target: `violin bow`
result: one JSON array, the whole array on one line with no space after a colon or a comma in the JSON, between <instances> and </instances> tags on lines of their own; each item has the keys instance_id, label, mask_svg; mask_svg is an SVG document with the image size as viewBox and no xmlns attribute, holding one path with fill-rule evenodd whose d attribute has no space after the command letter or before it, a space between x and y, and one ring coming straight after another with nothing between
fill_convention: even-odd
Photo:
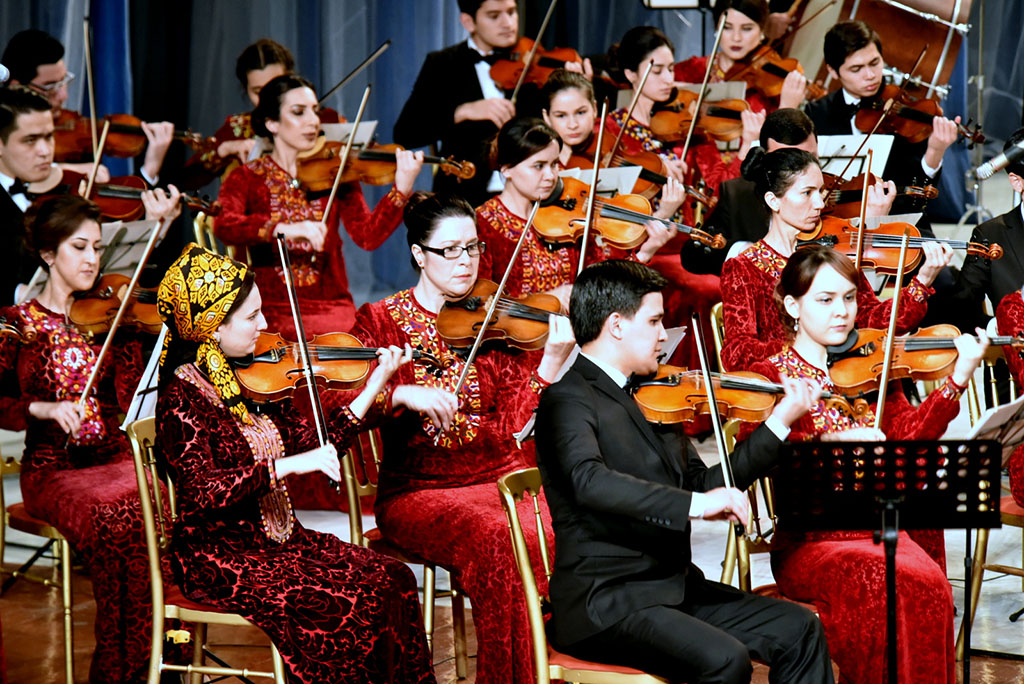
<instances>
[{"instance_id":1,"label":"violin bow","mask_svg":"<svg viewBox=\"0 0 1024 684\"><path fill-rule=\"evenodd\" d=\"M305 378L310 398L310 404L313 411L318 440L321 447L328 445L328 435L325 416L312 368L310 353L299 307L287 245L284 236L279 233L276 237L279 255L282 266L282 271L288 294L296 335L296 346L299 350L303 374ZM340 493L340 483L328 477L332 487Z\"/></svg>"},{"instance_id":2,"label":"violin bow","mask_svg":"<svg viewBox=\"0 0 1024 684\"><path fill-rule=\"evenodd\" d=\"M488 325L493 318L497 307L503 295L513 267L522 248L526 237L531 230L535 217L540 206L539 200L533 204L525 226L520 235L501 280L488 305L485 317L479 328L474 343L466 357L464 365L453 393L457 397L465 383L469 370L479 351ZM443 430L439 429L435 435L434 444L438 443Z\"/></svg>"},{"instance_id":3,"label":"violin bow","mask_svg":"<svg viewBox=\"0 0 1024 684\"><path fill-rule=\"evenodd\" d=\"M110 120L105 120L98 146L94 147L94 160L89 175L84 196L87 200L89 198L98 172L102 156L102 150L104 149L106 140L109 130L110 124ZM93 117L93 122L95 125L95 117Z\"/></svg>"},{"instance_id":4,"label":"violin bow","mask_svg":"<svg viewBox=\"0 0 1024 684\"><path fill-rule=\"evenodd\" d=\"M892 357L895 342L901 290L899 286L902 281L906 263L906 257L909 241L909 233L905 230L901 243L895 283L896 287L891 302L891 310L879 387L875 415L875 428L881 430L882 426L884 407L891 368Z\"/></svg>"},{"instance_id":5,"label":"violin bow","mask_svg":"<svg viewBox=\"0 0 1024 684\"><path fill-rule=\"evenodd\" d=\"M366 58L354 69L345 76L319 99L318 104L322 104L334 93L345 86L359 74L368 67L385 52L390 48L392 40L388 39Z\"/></svg>"},{"instance_id":6,"label":"violin bow","mask_svg":"<svg viewBox=\"0 0 1024 684\"><path fill-rule=\"evenodd\" d=\"M340 180L344 172L345 167L355 140L357 132L363 116L371 90L371 86L369 83L364 90L363 96L358 111L341 156L338 171L334 180L330 194L323 214L322 221L326 224L340 184Z\"/></svg>"},{"instance_id":7,"label":"violin bow","mask_svg":"<svg viewBox=\"0 0 1024 684\"><path fill-rule=\"evenodd\" d=\"M724 11L720 18L711 54L708 58L705 75L696 101L695 108L680 157L681 160L685 161L699 117L701 107L705 97L711 74L715 64L719 46L725 23L726 15Z\"/></svg>"},{"instance_id":8,"label":"violin bow","mask_svg":"<svg viewBox=\"0 0 1024 684\"><path fill-rule=\"evenodd\" d=\"M600 169L601 154L608 103L606 99L602 104L594 164L590 190L587 201L579 261L577 271L578 276L584 267L590 228L594 217L599 173Z\"/></svg>"},{"instance_id":9,"label":"violin bow","mask_svg":"<svg viewBox=\"0 0 1024 684\"><path fill-rule=\"evenodd\" d=\"M868 162L867 169L864 175L865 179L862 194L859 216L859 223L857 233L857 244L855 262L855 268L860 271L862 263L866 214L868 183L869 183L873 156L872 150L868 149Z\"/></svg>"},{"instance_id":10,"label":"violin bow","mask_svg":"<svg viewBox=\"0 0 1024 684\"><path fill-rule=\"evenodd\" d=\"M512 94L509 101L515 106L519 92L524 82L527 73L539 48L541 38L545 32L558 0L551 0L547 11L539 29L536 40L534 41L533 45L526 55L525 62Z\"/></svg>"},{"instance_id":11,"label":"violin bow","mask_svg":"<svg viewBox=\"0 0 1024 684\"><path fill-rule=\"evenodd\" d=\"M643 88L647 81L655 60L650 60L638 85L636 88L631 102L613 145L607 156L608 160L613 160L621 144L621 142L629 121L634 111Z\"/></svg>"},{"instance_id":12,"label":"violin bow","mask_svg":"<svg viewBox=\"0 0 1024 684\"><path fill-rule=\"evenodd\" d=\"M694 335L701 367L700 372L704 383L709 405L709 415L715 436L717 448L719 453L725 487L730 488L735 487L735 480L727 448L725 442L725 437L714 389L707 346L704 339L700 321L696 312L691 314L691 325ZM732 523L733 530L737 537L742 535L744 527L742 523Z\"/></svg>"},{"instance_id":13,"label":"violin bow","mask_svg":"<svg viewBox=\"0 0 1024 684\"><path fill-rule=\"evenodd\" d=\"M84 45L84 54L88 85L88 94L90 109L90 127L94 160L100 157L99 151L103 144L97 145L97 118L91 56L91 46L89 22L88 14L83 19Z\"/></svg>"}]
</instances>

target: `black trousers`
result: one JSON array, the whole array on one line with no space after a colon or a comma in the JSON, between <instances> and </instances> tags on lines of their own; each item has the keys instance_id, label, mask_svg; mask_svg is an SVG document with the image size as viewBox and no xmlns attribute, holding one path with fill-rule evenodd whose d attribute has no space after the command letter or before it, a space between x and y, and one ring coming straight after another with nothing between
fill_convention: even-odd
<instances>
[{"instance_id":1,"label":"black trousers","mask_svg":"<svg viewBox=\"0 0 1024 684\"><path fill-rule=\"evenodd\" d=\"M834 678L824 632L819 619L811 612L794 603L738 592L718 583L706 581L708 592L694 592L707 598L688 599L680 606L654 606L639 610L599 633L561 649L570 655L592 661L632 667L675 681L684 681L690 684L749 684L752 672L752 658L767 663L770 668L769 681L790 684L833 684Z\"/></svg>"}]
</instances>

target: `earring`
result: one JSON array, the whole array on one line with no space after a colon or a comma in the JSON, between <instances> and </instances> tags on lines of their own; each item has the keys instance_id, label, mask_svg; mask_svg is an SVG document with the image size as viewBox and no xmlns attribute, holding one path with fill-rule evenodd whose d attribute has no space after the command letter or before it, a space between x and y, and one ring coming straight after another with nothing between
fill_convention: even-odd
<instances>
[{"instance_id":1,"label":"earring","mask_svg":"<svg viewBox=\"0 0 1024 684\"><path fill-rule=\"evenodd\" d=\"M799 319L794 319L794 332L797 332L799 329Z\"/></svg>"},{"instance_id":2,"label":"earring","mask_svg":"<svg viewBox=\"0 0 1024 684\"><path fill-rule=\"evenodd\" d=\"M218 344L220 344L221 340L221 336L219 332L215 332L214 331L213 336L214 341Z\"/></svg>"}]
</instances>

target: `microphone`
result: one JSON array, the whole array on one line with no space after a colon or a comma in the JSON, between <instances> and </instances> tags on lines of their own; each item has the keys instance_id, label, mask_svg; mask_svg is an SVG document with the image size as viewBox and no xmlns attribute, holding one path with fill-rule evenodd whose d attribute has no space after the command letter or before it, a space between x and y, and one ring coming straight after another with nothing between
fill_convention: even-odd
<instances>
[{"instance_id":1,"label":"microphone","mask_svg":"<svg viewBox=\"0 0 1024 684\"><path fill-rule=\"evenodd\" d=\"M1009 165L1024 157L1024 139L1007 150L990 160L977 167L974 172L977 180L985 180L991 177L997 172L1005 168Z\"/></svg>"},{"instance_id":2,"label":"microphone","mask_svg":"<svg viewBox=\"0 0 1024 684\"><path fill-rule=\"evenodd\" d=\"M10 73L8 68L1 64L0 65L0 85L6 83L10 76Z\"/></svg>"}]
</instances>

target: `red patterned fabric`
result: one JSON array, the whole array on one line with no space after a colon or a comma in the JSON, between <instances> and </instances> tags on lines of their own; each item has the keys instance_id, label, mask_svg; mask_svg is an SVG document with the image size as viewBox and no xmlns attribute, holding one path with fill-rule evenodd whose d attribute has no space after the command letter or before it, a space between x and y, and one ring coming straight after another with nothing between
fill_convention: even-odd
<instances>
[{"instance_id":1,"label":"red patterned fabric","mask_svg":"<svg viewBox=\"0 0 1024 684\"><path fill-rule=\"evenodd\" d=\"M454 426L434 444L436 430L421 414L398 410L381 428L384 452L376 508L377 523L386 538L403 548L452 572L472 603L478 643L477 683L484 684L533 682L533 669L528 622L522 598L522 585L514 563L508 526L494 483L502 474L537 464L531 445L521 450L515 446L511 433L523 426L535 407L543 383L531 373L539 361L539 353L518 353L495 349L478 356L459 396L461 405ZM436 334L435 316L419 305L410 289L360 308L352 333L371 346L412 344L453 363L438 374L418 363L401 366L392 379L392 385L416 384L453 390L464 365ZM536 531L525 528L533 559L539 559ZM545 533L550 544L554 544L549 515L544 505ZM546 580L539 570L537 579L542 592L546 592ZM533 517L523 508L523 520Z\"/></svg>"},{"instance_id":2,"label":"red patterned fabric","mask_svg":"<svg viewBox=\"0 0 1024 684\"><path fill-rule=\"evenodd\" d=\"M419 611L416 582L410 570L399 562L342 541L331 535L306 530L296 519L285 542L273 541L264 530L260 502L278 488L272 462L256 460L251 444L232 415L196 379L198 371L191 375L178 373L161 391L158 402L157 446L176 484L180 518L174 531L172 565L185 597L241 614L264 630L278 647L294 682L435 682ZM270 406L262 417L278 432L281 452L289 456L315 447L315 432L303 416L287 402ZM332 442L342 450L360 426L346 410L332 413Z\"/></svg>"},{"instance_id":3,"label":"red patterned fabric","mask_svg":"<svg viewBox=\"0 0 1024 684\"><path fill-rule=\"evenodd\" d=\"M860 684L881 684L885 681L886 607L884 546L873 543L871 531L791 533L779 528L773 537L771 557L774 577L785 597L814 604L825 628L831 655L845 679ZM897 620L899 652L898 677L900 682L927 684L954 683L953 602L951 588L946 577L944 540L941 530L900 531L897 547ZM897 384L890 386L882 429L890 439L937 440L959 411L959 389L948 380L918 407L911 407ZM874 423L874 409L858 421L829 409L823 401L793 425L790 441L813 439L823 434ZM782 376L813 379L828 391L835 387L825 373L809 364L788 346L783 351L749 369L777 382Z\"/></svg>"},{"instance_id":4,"label":"red patterned fabric","mask_svg":"<svg viewBox=\"0 0 1024 684\"><path fill-rule=\"evenodd\" d=\"M748 370L752 365L781 351L787 339L774 299L774 290L787 259L761 239L735 258L726 260L722 270L721 287L724 312L725 342L722 352L722 362L731 371ZM902 334L915 329L927 310L927 298L935 291L915 279L902 290L897 331ZM882 301L877 298L862 273L858 285L858 311L856 323L859 328L886 328L891 310L891 300Z\"/></svg>"},{"instance_id":5,"label":"red patterned fabric","mask_svg":"<svg viewBox=\"0 0 1024 684\"><path fill-rule=\"evenodd\" d=\"M1006 295L998 304L995 312L999 334L1014 336L1024 334L1024 298L1019 290ZM1011 493L1015 502L1024 507L1024 445L1020 445L1014 451L1008 463ZM1004 347L1005 358L1013 377L1020 386L1024 386L1024 349L1011 347Z\"/></svg>"},{"instance_id":6,"label":"red patterned fabric","mask_svg":"<svg viewBox=\"0 0 1024 684\"><path fill-rule=\"evenodd\" d=\"M26 413L29 401L77 401L100 345L89 345L78 332L65 326L65 317L49 311L34 301L4 310L2 314L24 332L31 327L39 335L34 341L23 345L11 338L0 339L0 375L4 380L3 395L21 397L27 429L20 484L27 512L57 527L84 561L92 580L97 612L94 628L96 643L90 670L90 682L126 682L144 680L149 657L149 639L152 610L148 569L137 485L128 441L119 428L118 414L127 408L142 372L141 344L122 329L99 373L83 444L68 444L67 436L55 421L36 420Z\"/></svg>"},{"instance_id":7,"label":"red patterned fabric","mask_svg":"<svg viewBox=\"0 0 1024 684\"><path fill-rule=\"evenodd\" d=\"M276 224L310 220L320 221L327 202L326 196L309 202L305 192L294 185L291 176L275 163L269 154L234 170L224 183L218 197L223 209L215 221L215 233L225 244L246 246L250 252L263 302L263 309L270 330L294 340L294 327L273 233ZM348 330L353 322L355 309L349 289L338 228L339 220L356 245L366 250L376 249L391 235L400 223L406 199L393 188L370 213L358 183L347 183L340 186L328 224L327 237L323 252L316 253L297 247L289 250L307 335Z\"/></svg>"}]
</instances>

